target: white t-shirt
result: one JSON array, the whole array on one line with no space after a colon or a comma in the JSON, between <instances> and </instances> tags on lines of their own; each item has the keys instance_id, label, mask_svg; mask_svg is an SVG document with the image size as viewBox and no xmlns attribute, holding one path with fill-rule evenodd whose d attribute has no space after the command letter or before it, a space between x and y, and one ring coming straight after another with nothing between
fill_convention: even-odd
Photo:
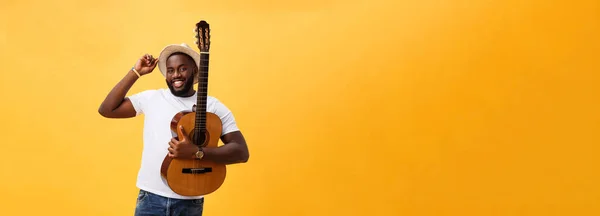
<instances>
[{"instance_id":1,"label":"white t-shirt","mask_svg":"<svg viewBox=\"0 0 600 216\"><path fill-rule=\"evenodd\" d=\"M197 103L197 94L189 97L178 97L173 95L168 88L163 89L148 90L129 96L129 98L138 115L144 114L143 143L141 166L139 170L136 186L140 189L166 197L181 199L197 199L203 196L182 196L175 193L170 189L162 177L160 171L163 160L168 153L168 144L170 140L174 135L170 128L170 123L175 114L183 110L191 110L193 105ZM222 103L214 97L208 95L206 111L213 113L220 117L222 124L222 135L239 130L237 126L232 112Z\"/></svg>"}]
</instances>

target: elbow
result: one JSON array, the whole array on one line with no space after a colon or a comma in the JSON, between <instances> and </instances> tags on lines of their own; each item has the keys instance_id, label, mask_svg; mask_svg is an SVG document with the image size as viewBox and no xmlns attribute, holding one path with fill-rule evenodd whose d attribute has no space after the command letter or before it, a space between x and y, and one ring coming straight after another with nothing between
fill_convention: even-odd
<instances>
[{"instance_id":1,"label":"elbow","mask_svg":"<svg viewBox=\"0 0 600 216\"><path fill-rule=\"evenodd\" d=\"M108 113L105 108L104 110L101 106L98 110L98 112L102 117L109 118L109 111Z\"/></svg>"},{"instance_id":2,"label":"elbow","mask_svg":"<svg viewBox=\"0 0 600 216\"><path fill-rule=\"evenodd\" d=\"M248 162L249 157L249 153L248 150L244 150L242 151L241 152L239 158L239 163L244 163Z\"/></svg>"},{"instance_id":3,"label":"elbow","mask_svg":"<svg viewBox=\"0 0 600 216\"><path fill-rule=\"evenodd\" d=\"M102 117L109 118L114 118L113 111L109 109L107 109L101 106L100 108L99 106L98 112Z\"/></svg>"},{"instance_id":4,"label":"elbow","mask_svg":"<svg viewBox=\"0 0 600 216\"><path fill-rule=\"evenodd\" d=\"M98 112L101 116L106 117L106 112L103 111L101 107L100 109L99 107Z\"/></svg>"},{"instance_id":5,"label":"elbow","mask_svg":"<svg viewBox=\"0 0 600 216\"><path fill-rule=\"evenodd\" d=\"M98 108L98 112L101 116L106 117L107 111L106 113L106 109L104 105L104 101Z\"/></svg>"}]
</instances>

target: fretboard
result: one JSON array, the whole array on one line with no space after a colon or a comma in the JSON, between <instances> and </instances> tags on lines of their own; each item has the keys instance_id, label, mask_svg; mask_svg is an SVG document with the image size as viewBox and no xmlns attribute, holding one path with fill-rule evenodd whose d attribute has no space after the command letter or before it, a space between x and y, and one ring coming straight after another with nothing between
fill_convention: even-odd
<instances>
[{"instance_id":1,"label":"fretboard","mask_svg":"<svg viewBox=\"0 0 600 216\"><path fill-rule=\"evenodd\" d=\"M206 114L207 100L208 78L208 71L209 53L200 53L200 61L198 73L199 78L198 81L197 99L195 129L199 132L202 130L206 129Z\"/></svg>"}]
</instances>

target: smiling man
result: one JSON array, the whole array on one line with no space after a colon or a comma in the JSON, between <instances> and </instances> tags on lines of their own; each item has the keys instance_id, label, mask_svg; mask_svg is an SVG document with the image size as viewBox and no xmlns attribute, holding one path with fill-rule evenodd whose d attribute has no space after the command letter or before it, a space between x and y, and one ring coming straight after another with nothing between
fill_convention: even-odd
<instances>
[{"instance_id":1,"label":"smiling man","mask_svg":"<svg viewBox=\"0 0 600 216\"><path fill-rule=\"evenodd\" d=\"M161 163L167 154L174 157L202 160L210 160L214 162L226 164L244 163L249 159L249 154L245 139L238 127L231 111L215 97L208 96L206 111L216 114L222 122L222 130L221 139L224 145L216 148L199 148L188 141L172 140L173 134L170 128L170 123L175 114L183 110L190 110L196 102L196 91L193 87L198 81L197 75L198 71L199 54L185 44L179 45L169 45L162 50L158 59L146 54L137 61L132 69L128 71L124 78L111 90L99 107L99 113L106 118L130 118L143 114L145 115L143 134L143 146L141 166L139 170L136 186L140 189L135 210L135 215L202 215L204 200L204 196L182 196L173 192L163 180L160 174ZM146 90L126 97L129 90L138 79L152 72L157 65L165 78L168 88Z\"/></svg>"}]
</instances>

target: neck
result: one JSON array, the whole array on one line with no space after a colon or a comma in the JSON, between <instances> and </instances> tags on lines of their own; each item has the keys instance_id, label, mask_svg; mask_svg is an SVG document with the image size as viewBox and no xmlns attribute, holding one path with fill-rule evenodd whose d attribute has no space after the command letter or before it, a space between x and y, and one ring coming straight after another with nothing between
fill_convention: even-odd
<instances>
[{"instance_id":1,"label":"neck","mask_svg":"<svg viewBox=\"0 0 600 216\"><path fill-rule=\"evenodd\" d=\"M188 93L183 96L184 97L190 97L194 95L196 91L193 89L191 89Z\"/></svg>"},{"instance_id":2,"label":"neck","mask_svg":"<svg viewBox=\"0 0 600 216\"><path fill-rule=\"evenodd\" d=\"M181 98L188 98L194 95L197 92L193 89L188 92L184 94L179 95L175 95L172 91L171 93L173 96Z\"/></svg>"}]
</instances>

